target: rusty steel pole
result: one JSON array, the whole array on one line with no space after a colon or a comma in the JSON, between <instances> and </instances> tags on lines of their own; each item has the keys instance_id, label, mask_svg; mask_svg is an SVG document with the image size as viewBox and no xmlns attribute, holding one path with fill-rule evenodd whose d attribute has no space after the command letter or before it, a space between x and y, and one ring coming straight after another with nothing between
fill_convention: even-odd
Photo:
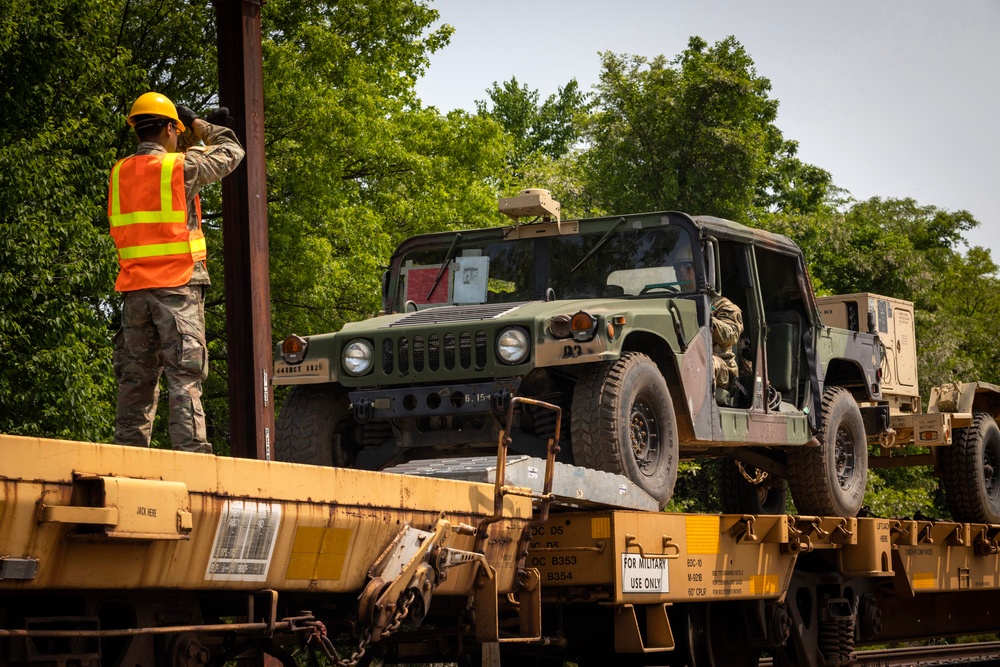
<instances>
[{"instance_id":1,"label":"rusty steel pole","mask_svg":"<svg viewBox=\"0 0 1000 667\"><path fill-rule=\"evenodd\" d=\"M263 83L260 10L263 0L213 0L217 18L218 62L220 104L230 108L235 133L246 150L246 157L234 172L222 181L228 384L232 454L237 457L272 459L274 424L274 410L269 383L272 366L269 267L264 137Z\"/></svg>"}]
</instances>

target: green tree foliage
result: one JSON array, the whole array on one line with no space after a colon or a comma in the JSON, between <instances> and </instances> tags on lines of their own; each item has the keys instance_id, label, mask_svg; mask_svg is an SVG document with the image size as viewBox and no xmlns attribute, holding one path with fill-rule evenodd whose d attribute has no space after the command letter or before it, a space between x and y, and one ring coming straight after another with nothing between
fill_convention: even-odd
<instances>
[{"instance_id":1,"label":"green tree foliage","mask_svg":"<svg viewBox=\"0 0 1000 667\"><path fill-rule=\"evenodd\" d=\"M847 193L833 185L830 173L816 166L803 162L797 158L798 143L794 141L785 141L781 150L775 157L756 188L754 213L756 217L772 212L780 212L790 214L810 214L835 209Z\"/></svg>"},{"instance_id":2,"label":"green tree foliage","mask_svg":"<svg viewBox=\"0 0 1000 667\"><path fill-rule=\"evenodd\" d=\"M478 115L496 120L514 142L508 160L510 170L517 174L530 159L546 158L556 160L569 154L582 139L584 130L583 118L589 107L588 95L581 91L576 80L572 80L540 104L540 92L520 83L513 77L501 84L494 82L487 90L488 100L476 101Z\"/></svg>"},{"instance_id":3,"label":"green tree foliage","mask_svg":"<svg viewBox=\"0 0 1000 667\"><path fill-rule=\"evenodd\" d=\"M962 260L961 246L964 242L964 233L978 224L967 211L947 212L932 206L923 206L911 199L875 199L853 203L844 212L832 211L812 216L775 216L766 223L771 229L785 233L798 242L806 255L814 280L833 293L870 291L915 301L922 301L921 306L930 306L944 270Z\"/></svg>"},{"instance_id":4,"label":"green tree foliage","mask_svg":"<svg viewBox=\"0 0 1000 667\"><path fill-rule=\"evenodd\" d=\"M510 140L505 173L500 181L503 194L512 194L526 187L546 187L561 204L563 217L588 217L605 214L585 184L586 177L584 168L585 142L592 95L582 92L575 78L540 103L540 93L513 78L500 84L494 82L487 90L487 99L476 101L478 116L496 121Z\"/></svg>"},{"instance_id":5,"label":"green tree foliage","mask_svg":"<svg viewBox=\"0 0 1000 667\"><path fill-rule=\"evenodd\" d=\"M828 173L794 159L797 144L785 140L774 123L779 103L770 97L770 80L758 75L751 58L734 37L727 38L710 47L702 38L692 37L685 51L669 62L663 55L650 59L604 52L594 111L588 133L591 148L587 152L588 182L593 198L611 212L674 209L697 214L711 214L738 220L751 220L758 210L780 208L787 202L799 209L812 210L825 200L830 182Z\"/></svg>"},{"instance_id":6,"label":"green tree foliage","mask_svg":"<svg viewBox=\"0 0 1000 667\"><path fill-rule=\"evenodd\" d=\"M113 162L115 135L122 119L115 114L117 91L130 87L139 77L125 54L115 48L114 35L119 12L100 0L0 1L0 345L0 432L105 440L110 434L113 410L113 382L110 359L109 303L115 273L114 246L101 224L106 225L107 171Z\"/></svg>"},{"instance_id":7,"label":"green tree foliage","mask_svg":"<svg viewBox=\"0 0 1000 667\"><path fill-rule=\"evenodd\" d=\"M438 14L419 3L399 0L389 3L308 3L274 1L265 6L267 38L264 44L269 213L272 259L272 291L276 333L327 331L376 311L380 303L380 269L397 243L414 233L444 230L458 224L495 224L496 190L491 181L499 171L508 143L496 124L458 111L442 117L435 109L423 109L413 93L413 84L427 65L427 56L448 41L450 27L426 33Z\"/></svg>"},{"instance_id":8,"label":"green tree foliage","mask_svg":"<svg viewBox=\"0 0 1000 667\"><path fill-rule=\"evenodd\" d=\"M133 99L153 88L198 108L215 94L214 12L209 4L185 6L183 13L165 3L148 0L109 2L101 0L6 0L0 3L0 202L0 412L0 431L104 441L112 436L116 387L111 366L112 335L118 327L119 299L112 289L117 271L114 247L107 230L107 178L114 161L133 152L136 140L123 120ZM207 193L205 210L209 223L218 212L218 193ZM166 442L165 429L159 429L157 440Z\"/></svg>"}]
</instances>

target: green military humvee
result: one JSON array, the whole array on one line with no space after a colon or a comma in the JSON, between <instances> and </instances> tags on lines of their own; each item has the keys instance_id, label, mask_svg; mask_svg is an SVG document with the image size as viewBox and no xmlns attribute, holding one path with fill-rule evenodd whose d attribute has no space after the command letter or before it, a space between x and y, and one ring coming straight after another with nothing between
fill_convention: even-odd
<instances>
[{"instance_id":1,"label":"green military humvee","mask_svg":"<svg viewBox=\"0 0 1000 667\"><path fill-rule=\"evenodd\" d=\"M515 220L512 226L416 236L399 245L383 282L383 314L330 334L288 337L280 346L274 383L295 385L278 416L276 449L281 459L379 470L409 459L475 455L493 451L511 396L525 396L562 406L565 460L581 466L624 474L663 504L671 498L681 457L721 456L723 510L731 512L784 513L786 479L800 514L855 516L862 504L868 469L868 439L889 428L889 409L880 389L881 344L871 322L855 331L823 326L800 249L787 238L717 218L660 212L571 221L560 220L558 204L543 190L527 190L500 203L500 209ZM741 308L745 329L736 350L741 375L729 387L714 387L710 322L712 293L722 294ZM540 456L554 430L554 412L526 407L515 412L511 449ZM684 257L694 258L695 284L679 281L673 265Z\"/></svg>"}]
</instances>

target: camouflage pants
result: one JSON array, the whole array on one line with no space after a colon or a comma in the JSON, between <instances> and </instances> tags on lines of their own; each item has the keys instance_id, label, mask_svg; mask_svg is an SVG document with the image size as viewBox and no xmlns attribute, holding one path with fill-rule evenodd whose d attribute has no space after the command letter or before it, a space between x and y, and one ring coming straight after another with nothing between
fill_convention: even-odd
<instances>
[{"instance_id":1,"label":"camouflage pants","mask_svg":"<svg viewBox=\"0 0 1000 667\"><path fill-rule=\"evenodd\" d=\"M159 381L161 374L165 374L169 396L169 433L173 449L211 454L211 446L206 437L205 417L201 401L201 383L208 375L207 352L204 323L204 287L200 285L131 291L123 294L122 328L115 340L114 366L119 385L114 441L119 444L148 447L159 394Z\"/></svg>"},{"instance_id":2,"label":"camouflage pants","mask_svg":"<svg viewBox=\"0 0 1000 667\"><path fill-rule=\"evenodd\" d=\"M715 385L717 388L728 389L732 380L738 378L739 372L734 356L731 353L727 355L713 355L713 370Z\"/></svg>"}]
</instances>

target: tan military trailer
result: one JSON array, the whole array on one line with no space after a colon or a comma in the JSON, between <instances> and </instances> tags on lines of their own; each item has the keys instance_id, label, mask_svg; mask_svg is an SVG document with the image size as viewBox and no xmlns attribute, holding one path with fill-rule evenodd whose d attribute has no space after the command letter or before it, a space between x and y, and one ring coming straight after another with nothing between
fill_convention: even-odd
<instances>
[{"instance_id":1,"label":"tan military trailer","mask_svg":"<svg viewBox=\"0 0 1000 667\"><path fill-rule=\"evenodd\" d=\"M940 479L952 517L957 521L1000 523L1000 432L996 420L1000 413L1000 386L984 382L956 382L931 389L926 414L922 409L922 399L918 381L914 307L913 302L867 293L818 298L821 315L826 324L854 331L873 329L877 332L883 347L881 374L882 397L889 406L889 427L869 430L869 445L878 446L878 455L869 459L872 467L933 466Z\"/></svg>"},{"instance_id":2,"label":"tan military trailer","mask_svg":"<svg viewBox=\"0 0 1000 667\"><path fill-rule=\"evenodd\" d=\"M529 397L561 405L569 437L561 451L575 465L626 475L663 505L671 498L681 457L723 456L721 491L726 511L782 513L787 479L800 513L853 517L861 508L867 475L868 439L889 428L888 407L881 390L882 345L875 332L831 327L822 322L800 249L786 237L712 217L660 212L568 221L545 190L527 190L517 197L501 200L499 209L514 220L509 226L416 236L400 244L384 277L382 314L371 319L346 325L340 332L284 339L275 364L275 384L294 385L277 418L277 456L293 461L382 470L411 459L465 456L493 449L510 397ZM718 293L740 308L745 329L737 346L739 378L727 387L715 386L713 372L712 306ZM519 410L512 429L512 450L539 456L554 428L549 411ZM678 265L694 265L694 281L680 280Z\"/></svg>"}]
</instances>

